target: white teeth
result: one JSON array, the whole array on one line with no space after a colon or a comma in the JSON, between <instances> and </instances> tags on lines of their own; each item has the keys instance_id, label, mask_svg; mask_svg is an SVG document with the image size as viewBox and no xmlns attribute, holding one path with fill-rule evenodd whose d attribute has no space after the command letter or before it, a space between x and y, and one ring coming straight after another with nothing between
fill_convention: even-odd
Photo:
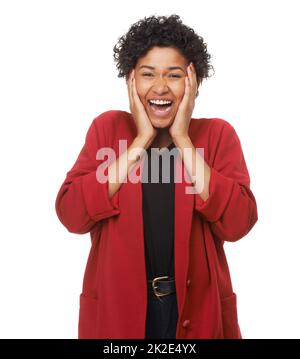
<instances>
[{"instance_id":1,"label":"white teeth","mask_svg":"<svg viewBox=\"0 0 300 359\"><path fill-rule=\"evenodd\" d=\"M161 105L166 104L171 104L172 102L173 101L165 100L149 100L150 103L153 104Z\"/></svg>"}]
</instances>

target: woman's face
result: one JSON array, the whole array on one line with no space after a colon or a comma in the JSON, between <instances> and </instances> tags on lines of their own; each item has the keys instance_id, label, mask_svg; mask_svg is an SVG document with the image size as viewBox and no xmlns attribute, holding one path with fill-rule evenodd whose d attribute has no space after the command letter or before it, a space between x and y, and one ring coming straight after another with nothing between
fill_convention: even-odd
<instances>
[{"instance_id":1,"label":"woman's face","mask_svg":"<svg viewBox=\"0 0 300 359\"><path fill-rule=\"evenodd\" d=\"M135 68L135 77L137 92L145 108L152 125L156 128L166 128L170 126L174 120L180 103L183 97L185 89L185 77L187 74L187 69L188 63L184 56L182 56L180 52L174 48L168 47L159 47L155 46L144 56L139 58ZM149 101L159 99L172 101L171 105L166 104L164 107L151 105Z\"/></svg>"}]
</instances>

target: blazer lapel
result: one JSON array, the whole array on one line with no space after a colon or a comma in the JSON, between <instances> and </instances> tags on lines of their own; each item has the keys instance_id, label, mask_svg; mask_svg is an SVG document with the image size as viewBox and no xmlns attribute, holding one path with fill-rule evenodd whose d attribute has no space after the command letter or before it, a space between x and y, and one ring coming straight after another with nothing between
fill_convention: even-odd
<instances>
[{"instance_id":1,"label":"blazer lapel","mask_svg":"<svg viewBox=\"0 0 300 359\"><path fill-rule=\"evenodd\" d=\"M189 178L182 159L178 151L176 159L175 176L176 174L175 193L175 207L174 230L175 269L175 273L177 296L178 305L181 308L185 300L186 279L188 270L189 258L189 243L192 220L194 204L194 195L192 194L186 193L186 189L192 185L187 183L184 178Z\"/></svg>"}]
</instances>

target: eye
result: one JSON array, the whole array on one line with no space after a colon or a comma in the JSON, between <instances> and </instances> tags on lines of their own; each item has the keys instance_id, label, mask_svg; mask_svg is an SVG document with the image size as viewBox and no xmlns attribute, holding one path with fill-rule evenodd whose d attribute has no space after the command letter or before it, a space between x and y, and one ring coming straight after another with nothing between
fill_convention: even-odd
<instances>
[{"instance_id":1,"label":"eye","mask_svg":"<svg viewBox=\"0 0 300 359\"><path fill-rule=\"evenodd\" d=\"M170 74L169 77L180 78L181 78L181 76L177 74ZM143 73L142 76L153 76L153 74L151 73Z\"/></svg>"}]
</instances>

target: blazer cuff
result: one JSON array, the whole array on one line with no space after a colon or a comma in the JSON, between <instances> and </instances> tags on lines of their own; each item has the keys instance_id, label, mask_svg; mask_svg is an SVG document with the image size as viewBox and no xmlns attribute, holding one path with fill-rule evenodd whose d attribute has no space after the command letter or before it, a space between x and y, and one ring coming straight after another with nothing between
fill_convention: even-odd
<instances>
[{"instance_id":1,"label":"blazer cuff","mask_svg":"<svg viewBox=\"0 0 300 359\"><path fill-rule=\"evenodd\" d=\"M201 214L207 221L211 222L215 222L219 220L223 213L230 199L234 186L234 181L231 179L222 175L218 171L211 167L211 173L209 187L209 197L204 201L198 193L195 194L195 210Z\"/></svg>"},{"instance_id":2,"label":"blazer cuff","mask_svg":"<svg viewBox=\"0 0 300 359\"><path fill-rule=\"evenodd\" d=\"M108 180L104 183L100 183L97 179L96 175L96 171L94 171L82 177L82 190L85 203L87 211L90 217L95 221L99 221L105 218L120 214L119 207L119 190L109 199L108 192Z\"/></svg>"}]
</instances>

